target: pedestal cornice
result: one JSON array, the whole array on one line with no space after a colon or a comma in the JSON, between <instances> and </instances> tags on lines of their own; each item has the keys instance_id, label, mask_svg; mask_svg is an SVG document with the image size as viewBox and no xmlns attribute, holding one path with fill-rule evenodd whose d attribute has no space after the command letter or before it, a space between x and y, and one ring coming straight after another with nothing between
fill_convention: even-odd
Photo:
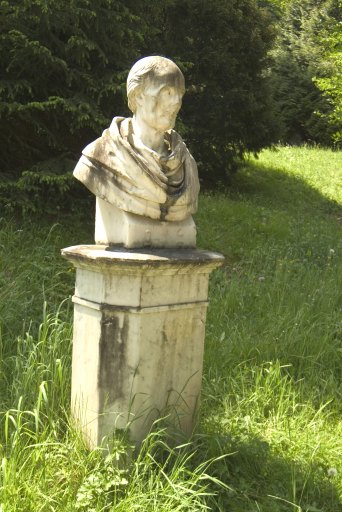
<instances>
[{"instance_id":1,"label":"pedestal cornice","mask_svg":"<svg viewBox=\"0 0 342 512\"><path fill-rule=\"evenodd\" d=\"M67 259L77 268L83 268L99 272L106 271L112 273L125 271L130 274L147 274L151 272L154 274L159 273L167 274L180 273L189 273L189 266L193 272L202 273L209 273L214 269L220 266L224 263L224 258L221 254L209 251L196 249L127 249L121 246L91 245L78 245L62 249L62 256Z\"/></svg>"}]
</instances>

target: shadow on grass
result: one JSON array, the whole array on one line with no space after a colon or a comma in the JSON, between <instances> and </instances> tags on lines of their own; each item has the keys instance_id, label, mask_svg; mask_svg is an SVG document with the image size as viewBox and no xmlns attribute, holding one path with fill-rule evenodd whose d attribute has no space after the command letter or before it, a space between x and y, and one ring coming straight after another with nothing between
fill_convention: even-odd
<instances>
[{"instance_id":1,"label":"shadow on grass","mask_svg":"<svg viewBox=\"0 0 342 512\"><path fill-rule=\"evenodd\" d=\"M243 360L252 356L248 353L254 346L259 366L266 361L279 361L288 366L289 357L298 370L298 378L309 380L311 385L301 389L301 401L312 401L315 411L334 395L337 402L339 395L338 385L324 387L324 376L337 383L340 370L335 352L334 323L338 305L337 286L332 277L338 276L338 265L340 237L338 224L342 219L342 207L338 202L324 195L304 180L277 167L269 167L259 162L250 162L232 179L232 187L216 198L204 198L205 214L199 213L201 243L227 255L227 267L212 276L212 297L207 326L206 368L214 368L222 378ZM273 448L261 438L256 437L243 423L245 413L234 420L243 424L232 428L221 409L215 405L215 396L222 396L222 387L218 386L208 404L205 422L214 439L223 430L231 433L223 438L223 453L238 452L227 459L226 466L221 469L221 478L235 489L235 493L222 491L219 511L278 512L288 511L309 512L339 512L342 507L334 480L326 475L329 468L310 460L300 464L293 452L296 446L291 446L291 432L284 430L273 437ZM228 388L238 401L245 393L246 380L238 389ZM289 330L287 349L278 347ZM254 369L255 361L251 361L251 381L255 380ZM325 355L319 339L329 343ZM264 339L273 344L265 347ZM316 347L310 343L317 338ZM285 397L289 391L284 384ZM306 329L304 340L301 328ZM223 350L224 339L229 340ZM301 456L308 451L306 445ZM298 312L292 303L298 304ZM326 334L331 331L331 340ZM308 345L303 349L303 341Z\"/></svg>"},{"instance_id":2,"label":"shadow on grass","mask_svg":"<svg viewBox=\"0 0 342 512\"><path fill-rule=\"evenodd\" d=\"M338 215L342 215L342 206L336 201L325 196L318 190L299 177L287 173L281 168L266 166L260 162L256 161L250 161L233 177L231 187L228 192L230 199L235 195L241 200L241 193L245 199L250 199L257 204L280 209L299 211L318 210L325 213L332 213Z\"/></svg>"},{"instance_id":3,"label":"shadow on grass","mask_svg":"<svg viewBox=\"0 0 342 512\"><path fill-rule=\"evenodd\" d=\"M201 195L199 210L195 218L198 230L198 246L204 249L209 249L223 253L229 263L250 259L256 255L256 247L258 253L283 250L286 245L295 251L299 247L302 253L310 252L312 243L320 242L319 251L326 251L325 246L333 241L332 248L341 239L339 231L342 221L342 206L332 197L324 196L321 192L299 177L288 173L281 168L269 167L259 162L250 161L233 179L230 187L214 194L206 193ZM332 189L327 190L327 195Z\"/></svg>"},{"instance_id":4,"label":"shadow on grass","mask_svg":"<svg viewBox=\"0 0 342 512\"><path fill-rule=\"evenodd\" d=\"M269 512L284 512L288 511L309 512L339 512L342 505L332 479L328 479L327 472L328 468L323 468L309 462L304 467L293 461L285 459L273 453L268 443L261 439L252 435L247 434L242 438L234 438L230 436L215 437L222 453L232 454L213 465L213 475L221 480L232 489L221 489L217 498L218 511L240 512L243 510ZM219 452L216 447L216 454L214 449L214 454L219 457ZM214 436L211 442L215 442Z\"/></svg>"}]
</instances>

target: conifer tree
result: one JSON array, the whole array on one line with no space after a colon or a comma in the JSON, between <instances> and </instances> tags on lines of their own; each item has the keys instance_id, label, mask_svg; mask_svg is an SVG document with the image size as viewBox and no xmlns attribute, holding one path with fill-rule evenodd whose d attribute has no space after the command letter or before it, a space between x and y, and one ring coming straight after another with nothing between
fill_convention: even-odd
<instances>
[{"instance_id":1,"label":"conifer tree","mask_svg":"<svg viewBox=\"0 0 342 512\"><path fill-rule=\"evenodd\" d=\"M188 88L180 115L179 129L187 141L200 164L201 177L208 181L227 181L227 177L234 167L247 151L257 152L262 148L278 140L277 122L274 115L267 78L268 54L274 39L274 31L272 19L266 9L261 9L254 0L170 0L164 3L155 2L150 5L149 16L158 18L158 23L153 23L154 29L150 37L145 38L145 52L157 52L175 59L186 74Z\"/></svg>"},{"instance_id":2,"label":"conifer tree","mask_svg":"<svg viewBox=\"0 0 342 512\"><path fill-rule=\"evenodd\" d=\"M325 61L320 42L321 34L331 22L332 10L330 1L322 0L292 0L287 6L279 26L279 33L273 55L272 80L275 99L283 126L283 141L297 143L308 141L331 145L332 131L326 117L332 108L315 83L314 77L319 76L324 72Z\"/></svg>"},{"instance_id":3,"label":"conifer tree","mask_svg":"<svg viewBox=\"0 0 342 512\"><path fill-rule=\"evenodd\" d=\"M0 22L0 145L2 149L0 172L10 180L0 183L0 198L25 204L24 209L33 209L31 196L49 197L48 206L69 196L63 192L72 186L71 170L83 147L100 135L114 115L130 115L126 103L125 82L128 71L135 60L146 55L161 54L175 60L184 71L188 88L177 128L185 138L199 164L201 177L214 182L224 181L236 163L248 151L256 152L278 139L269 92L267 73L268 55L274 36L272 17L253 0L169 0L165 1L121 0L3 0Z\"/></svg>"},{"instance_id":4,"label":"conifer tree","mask_svg":"<svg viewBox=\"0 0 342 512\"><path fill-rule=\"evenodd\" d=\"M342 19L342 2L340 0L336 2L330 1L330 7L333 11L334 16L330 18L330 21L325 28L320 34L320 42L323 52L323 61L320 71L321 76L315 77L314 81L328 102L331 108L326 112L318 112L328 123L331 129L333 142L335 146L340 148L342 145L342 33L341 29Z\"/></svg>"},{"instance_id":5,"label":"conifer tree","mask_svg":"<svg viewBox=\"0 0 342 512\"><path fill-rule=\"evenodd\" d=\"M5 0L1 2L0 65L0 145L3 153L0 162L0 173L12 179L22 175L23 186L34 188L37 179L42 187L45 180L54 181L63 190L67 185L64 173L71 168L69 160L74 160L84 145L99 135L109 122L112 114L126 110L123 91L129 65L138 57L137 47L140 40L140 19L132 14L124 2L116 0Z\"/></svg>"}]
</instances>

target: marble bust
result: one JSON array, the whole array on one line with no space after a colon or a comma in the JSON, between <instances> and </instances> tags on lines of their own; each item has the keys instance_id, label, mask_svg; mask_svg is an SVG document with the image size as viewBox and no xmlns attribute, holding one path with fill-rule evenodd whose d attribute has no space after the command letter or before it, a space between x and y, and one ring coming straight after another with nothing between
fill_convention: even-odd
<instances>
[{"instance_id":1,"label":"marble bust","mask_svg":"<svg viewBox=\"0 0 342 512\"><path fill-rule=\"evenodd\" d=\"M104 131L101 137L86 146L74 171L74 176L84 184L96 197L96 218L95 239L96 243L122 244L127 247L149 246L164 247L193 247L196 243L196 229L191 215L196 212L199 187L198 173L196 163L179 134L174 129L176 118L181 106L185 88L184 76L176 64L167 58L156 56L143 58L134 64L127 77L127 89L128 105L133 114L132 118L114 117L110 127Z\"/></svg>"}]
</instances>

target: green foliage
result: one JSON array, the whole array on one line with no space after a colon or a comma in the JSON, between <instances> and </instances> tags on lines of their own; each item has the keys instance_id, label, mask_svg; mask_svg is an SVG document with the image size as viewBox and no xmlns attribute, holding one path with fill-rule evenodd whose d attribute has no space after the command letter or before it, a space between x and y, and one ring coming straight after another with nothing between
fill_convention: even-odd
<instances>
[{"instance_id":1,"label":"green foliage","mask_svg":"<svg viewBox=\"0 0 342 512\"><path fill-rule=\"evenodd\" d=\"M132 458L132 448L119 433L96 450L88 451L69 418L72 323L65 303L53 315L45 312L38 329L32 328L18 337L14 347L10 345L8 337L0 337L0 462L0 505L8 512L47 510L44 504L52 502L55 510L87 512L95 512L115 510L125 512L136 510L194 512L208 509L207 503L215 496L215 489L219 486L226 487L209 471L219 457L196 458L196 450L204 445L201 439L170 446L165 432L157 423L155 431L146 438L138 454Z\"/></svg>"},{"instance_id":2,"label":"green foliage","mask_svg":"<svg viewBox=\"0 0 342 512\"><path fill-rule=\"evenodd\" d=\"M131 13L125 3L118 0L79 0L75 1L57 0L37 0L33 2L26 0L4 0L1 5L0 61L1 65L0 96L0 143L2 150L0 171L15 176L37 164L63 155L67 158L76 159L83 144L97 136L109 121L111 114L123 110L123 86L126 71L137 55L136 48L140 39L138 18ZM60 169L57 162L55 172Z\"/></svg>"},{"instance_id":3,"label":"green foliage","mask_svg":"<svg viewBox=\"0 0 342 512\"><path fill-rule=\"evenodd\" d=\"M325 31L322 31L320 41L323 48L323 53L325 61L325 65L322 71L322 77L316 78L315 82L317 86L323 93L332 107L328 113L319 113L324 117L326 117L333 133L332 137L334 142L337 146L341 146L342 142L342 47L342 34L341 30L342 16L342 3L338 2L335 11L335 18L332 19L330 24Z\"/></svg>"},{"instance_id":4,"label":"green foliage","mask_svg":"<svg viewBox=\"0 0 342 512\"><path fill-rule=\"evenodd\" d=\"M264 71L268 64L267 53L272 44L274 32L270 17L265 9L259 8L253 0L234 1L216 0L205 1L189 0L174 0L164 3L152 2L149 14L155 27L150 38L145 38L144 53L160 53L173 57L186 74L187 91L180 114L179 129L192 149L200 168L202 180L215 182L219 180L226 181L227 176L247 151L255 152L277 140L277 131L270 98L267 78Z\"/></svg>"},{"instance_id":5,"label":"green foliage","mask_svg":"<svg viewBox=\"0 0 342 512\"><path fill-rule=\"evenodd\" d=\"M31 214L45 214L56 215L63 212L71 212L73 213L88 204L91 209L91 198L84 188L79 185L73 177L70 171L75 165L75 161L65 158L61 155L60 157L52 158L32 166L30 170L23 171L21 175L16 179L5 177L0 183L0 206L3 211L12 212L16 211L24 215Z\"/></svg>"},{"instance_id":6,"label":"green foliage","mask_svg":"<svg viewBox=\"0 0 342 512\"><path fill-rule=\"evenodd\" d=\"M270 16L252 0L235 1L228 3L223 0L199 1L194 0L158 2L107 0L47 0L4 0L2 4L0 44L1 77L0 82L0 145L2 149L0 171L5 178L0 189L0 205L13 210L19 208L25 212L46 211L46 195L52 200L47 204L50 211L64 208L81 194L66 175L71 171L83 147L98 136L109 123L112 115L128 115L124 85L128 70L136 59L147 54L163 54L177 61L186 74L188 90L178 127L199 162L204 180L223 180L247 151L256 152L278 139L264 70L267 65L267 52L271 46L274 35Z\"/></svg>"},{"instance_id":7,"label":"green foliage","mask_svg":"<svg viewBox=\"0 0 342 512\"><path fill-rule=\"evenodd\" d=\"M11 355L17 344L13 342L18 335L26 332L32 323L35 332L41 320L42 303L49 301L52 312L57 310L60 302L72 295L74 274L71 268L67 267L60 255L60 248L81 243L92 243L93 239L94 213L86 208L83 216L73 214L70 218L64 216L62 224L52 224L48 217L37 217L33 223L29 217L26 221L0 218L0 331L3 335L3 340L10 340L8 346ZM0 393L3 398L7 395ZM0 387L2 382L0 378Z\"/></svg>"},{"instance_id":8,"label":"green foliage","mask_svg":"<svg viewBox=\"0 0 342 512\"><path fill-rule=\"evenodd\" d=\"M237 454L227 460L230 485L236 494L221 495L222 509L237 512L242 510L274 512L291 510L339 512L342 494L341 467L340 461L342 356L341 291L339 285L342 274L341 244L342 192L340 185L342 165L342 152L304 147L286 147L276 151L263 151L257 161L252 160L235 176L232 186L226 194L204 195L197 218L201 246L225 252L229 265L212 276L205 357L205 382L202 403L203 429L226 439L226 450ZM330 477L329 468L336 468L339 476Z\"/></svg>"},{"instance_id":9,"label":"green foliage","mask_svg":"<svg viewBox=\"0 0 342 512\"><path fill-rule=\"evenodd\" d=\"M127 486L128 482L127 478L129 474L128 468L120 469L118 464L125 455L127 448L123 444L121 445L117 442L111 452L105 458L99 449L94 458L95 463L91 472L86 476L78 489L76 496L75 510L82 512L96 512L101 505L102 509L107 505L107 510L113 500L113 495L117 501L124 496L124 491Z\"/></svg>"},{"instance_id":10,"label":"green foliage","mask_svg":"<svg viewBox=\"0 0 342 512\"><path fill-rule=\"evenodd\" d=\"M279 25L279 32L276 45L273 51L272 80L275 99L283 127L283 141L297 143L308 141L329 145L332 143L333 131L327 120L331 114L331 106L314 81L314 77L325 76L326 61L321 45L322 35L328 31L335 19L336 13L336 0L292 0L288 5Z\"/></svg>"}]
</instances>

